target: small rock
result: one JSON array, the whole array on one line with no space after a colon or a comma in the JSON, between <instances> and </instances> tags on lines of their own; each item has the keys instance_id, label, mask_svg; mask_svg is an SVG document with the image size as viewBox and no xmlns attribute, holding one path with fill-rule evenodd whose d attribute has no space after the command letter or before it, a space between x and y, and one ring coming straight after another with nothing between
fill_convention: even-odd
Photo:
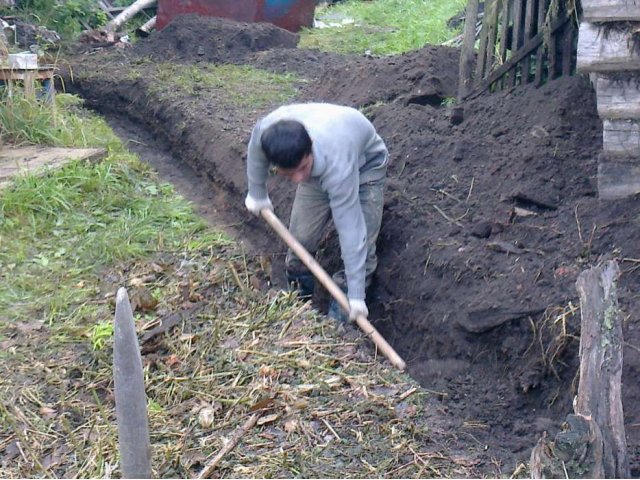
<instances>
[{"instance_id":1,"label":"small rock","mask_svg":"<svg viewBox=\"0 0 640 480\"><path fill-rule=\"evenodd\" d=\"M494 138L498 138L502 136L506 133L506 129L502 128L497 128L492 131L492 134Z\"/></svg>"},{"instance_id":2,"label":"small rock","mask_svg":"<svg viewBox=\"0 0 640 480\"><path fill-rule=\"evenodd\" d=\"M461 228L460 227L456 225L457 226L452 226L449 232L449 236L452 237L457 235L461 232Z\"/></svg>"},{"instance_id":3,"label":"small rock","mask_svg":"<svg viewBox=\"0 0 640 480\"><path fill-rule=\"evenodd\" d=\"M462 161L464 158L464 149L462 145L457 143L453 151L453 161L458 162Z\"/></svg>"},{"instance_id":4,"label":"small rock","mask_svg":"<svg viewBox=\"0 0 640 480\"><path fill-rule=\"evenodd\" d=\"M488 221L482 221L477 223L472 227L471 231L471 235L478 238L484 239L489 238L492 232L492 223Z\"/></svg>"},{"instance_id":5,"label":"small rock","mask_svg":"<svg viewBox=\"0 0 640 480\"><path fill-rule=\"evenodd\" d=\"M199 413L198 417L198 421L200 425L203 429L209 429L213 424L215 416L215 412L213 408L209 407L204 407Z\"/></svg>"},{"instance_id":6,"label":"small rock","mask_svg":"<svg viewBox=\"0 0 640 480\"><path fill-rule=\"evenodd\" d=\"M464 120L464 111L463 107L459 106L455 106L452 110L451 112L450 121L452 125L457 125L461 124Z\"/></svg>"}]
</instances>

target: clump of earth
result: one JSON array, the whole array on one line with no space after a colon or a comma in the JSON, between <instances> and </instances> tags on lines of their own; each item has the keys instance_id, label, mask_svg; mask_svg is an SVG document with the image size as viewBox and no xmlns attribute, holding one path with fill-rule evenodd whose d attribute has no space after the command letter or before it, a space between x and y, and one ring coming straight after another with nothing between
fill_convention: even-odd
<instances>
[{"instance_id":1,"label":"clump of earth","mask_svg":"<svg viewBox=\"0 0 640 480\"><path fill-rule=\"evenodd\" d=\"M151 77L127 75L133 69L168 61L184 66L227 63L244 64L278 73L288 72L306 79L295 101L327 101L361 108L373 122L389 148L391 157L382 227L378 243L379 265L376 278L367 296L371 321L408 363L408 371L426 389L438 393L439 428L455 429L463 425L477 425L473 435L459 437L459 448L481 451L513 468L527 456L542 432L556 433L576 394L580 316L575 280L582 271L607 259L618 259L622 273L618 290L625 328L623 399L632 474L640 474L640 389L637 381L640 362L640 330L633 312L639 310L639 199L602 202L596 195L597 160L602 148L602 130L593 89L587 77L576 75L553 80L538 88L532 85L477 96L464 104L464 122L454 126L450 121L450 100L456 95L459 50L435 45L394 57L340 55L296 48L298 36L267 24L244 24L226 20L185 16L126 51L112 51L76 57L70 89L83 95L95 109L145 130L173 153L175 171L195 169L195 180L206 185L197 201L216 212L222 224L244 242L251 253L272 258L271 285L282 288L283 243L259 220L244 211L246 146L254 122L277 104L260 110L234 106L214 92L191 97L155 95ZM269 187L277 213L286 223L294 192L293 186L277 178ZM341 267L337 236L329 229L317 258L330 271ZM314 301L320 310L326 307L327 295L317 289Z\"/></svg>"}]
</instances>

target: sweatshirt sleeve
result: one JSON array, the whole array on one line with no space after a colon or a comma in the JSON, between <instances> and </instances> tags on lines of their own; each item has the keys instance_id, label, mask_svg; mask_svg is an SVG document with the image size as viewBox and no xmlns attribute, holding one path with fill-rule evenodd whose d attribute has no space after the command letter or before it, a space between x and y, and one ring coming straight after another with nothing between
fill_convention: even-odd
<instances>
[{"instance_id":1,"label":"sweatshirt sleeve","mask_svg":"<svg viewBox=\"0 0 640 480\"><path fill-rule=\"evenodd\" d=\"M348 289L348 297L352 299L365 300L365 281L366 241L367 235L366 226L359 199L359 177L358 170L354 169L347 177L328 191L333 220L338 234L342 257L344 263Z\"/></svg>"},{"instance_id":2,"label":"sweatshirt sleeve","mask_svg":"<svg viewBox=\"0 0 640 480\"><path fill-rule=\"evenodd\" d=\"M248 145L247 162L247 168L248 190L249 195L256 200L263 200L268 198L266 183L268 175L269 164L261 146L261 139L262 131L260 122L258 122L254 128Z\"/></svg>"}]
</instances>

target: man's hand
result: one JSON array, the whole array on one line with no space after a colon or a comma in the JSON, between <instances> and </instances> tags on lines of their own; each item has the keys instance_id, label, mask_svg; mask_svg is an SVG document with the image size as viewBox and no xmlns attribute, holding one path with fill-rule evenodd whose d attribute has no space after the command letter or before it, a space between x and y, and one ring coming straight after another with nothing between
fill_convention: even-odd
<instances>
[{"instance_id":1,"label":"man's hand","mask_svg":"<svg viewBox=\"0 0 640 480\"><path fill-rule=\"evenodd\" d=\"M266 199L258 200L254 199L250 194L247 194L245 201L245 205L248 210L256 216L260 216L260 211L265 208L273 211L273 206L268 196Z\"/></svg>"},{"instance_id":2,"label":"man's hand","mask_svg":"<svg viewBox=\"0 0 640 480\"><path fill-rule=\"evenodd\" d=\"M349 308L350 306L349 319L351 321L355 321L357 317L361 315L368 318L368 310L364 300L353 299L349 299Z\"/></svg>"}]
</instances>

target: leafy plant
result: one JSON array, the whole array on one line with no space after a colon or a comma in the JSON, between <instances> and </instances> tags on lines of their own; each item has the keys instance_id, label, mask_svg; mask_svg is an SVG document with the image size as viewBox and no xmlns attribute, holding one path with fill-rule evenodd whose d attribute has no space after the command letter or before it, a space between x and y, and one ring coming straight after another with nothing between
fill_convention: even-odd
<instances>
[{"instance_id":1,"label":"leafy plant","mask_svg":"<svg viewBox=\"0 0 640 480\"><path fill-rule=\"evenodd\" d=\"M114 329L113 322L109 321L102 321L97 324L92 328L91 333L91 340L92 346L94 350L100 350L104 347L107 340L113 337Z\"/></svg>"},{"instance_id":2,"label":"leafy plant","mask_svg":"<svg viewBox=\"0 0 640 480\"><path fill-rule=\"evenodd\" d=\"M56 31L64 38L73 38L87 28L95 28L105 25L108 19L106 13L98 6L97 2L90 0L24 0L20 2L20 10L23 16L28 16L33 18L43 25Z\"/></svg>"},{"instance_id":3,"label":"leafy plant","mask_svg":"<svg viewBox=\"0 0 640 480\"><path fill-rule=\"evenodd\" d=\"M456 98L454 97L447 97L443 99L441 103L441 106L446 108L453 107L456 103Z\"/></svg>"}]
</instances>

